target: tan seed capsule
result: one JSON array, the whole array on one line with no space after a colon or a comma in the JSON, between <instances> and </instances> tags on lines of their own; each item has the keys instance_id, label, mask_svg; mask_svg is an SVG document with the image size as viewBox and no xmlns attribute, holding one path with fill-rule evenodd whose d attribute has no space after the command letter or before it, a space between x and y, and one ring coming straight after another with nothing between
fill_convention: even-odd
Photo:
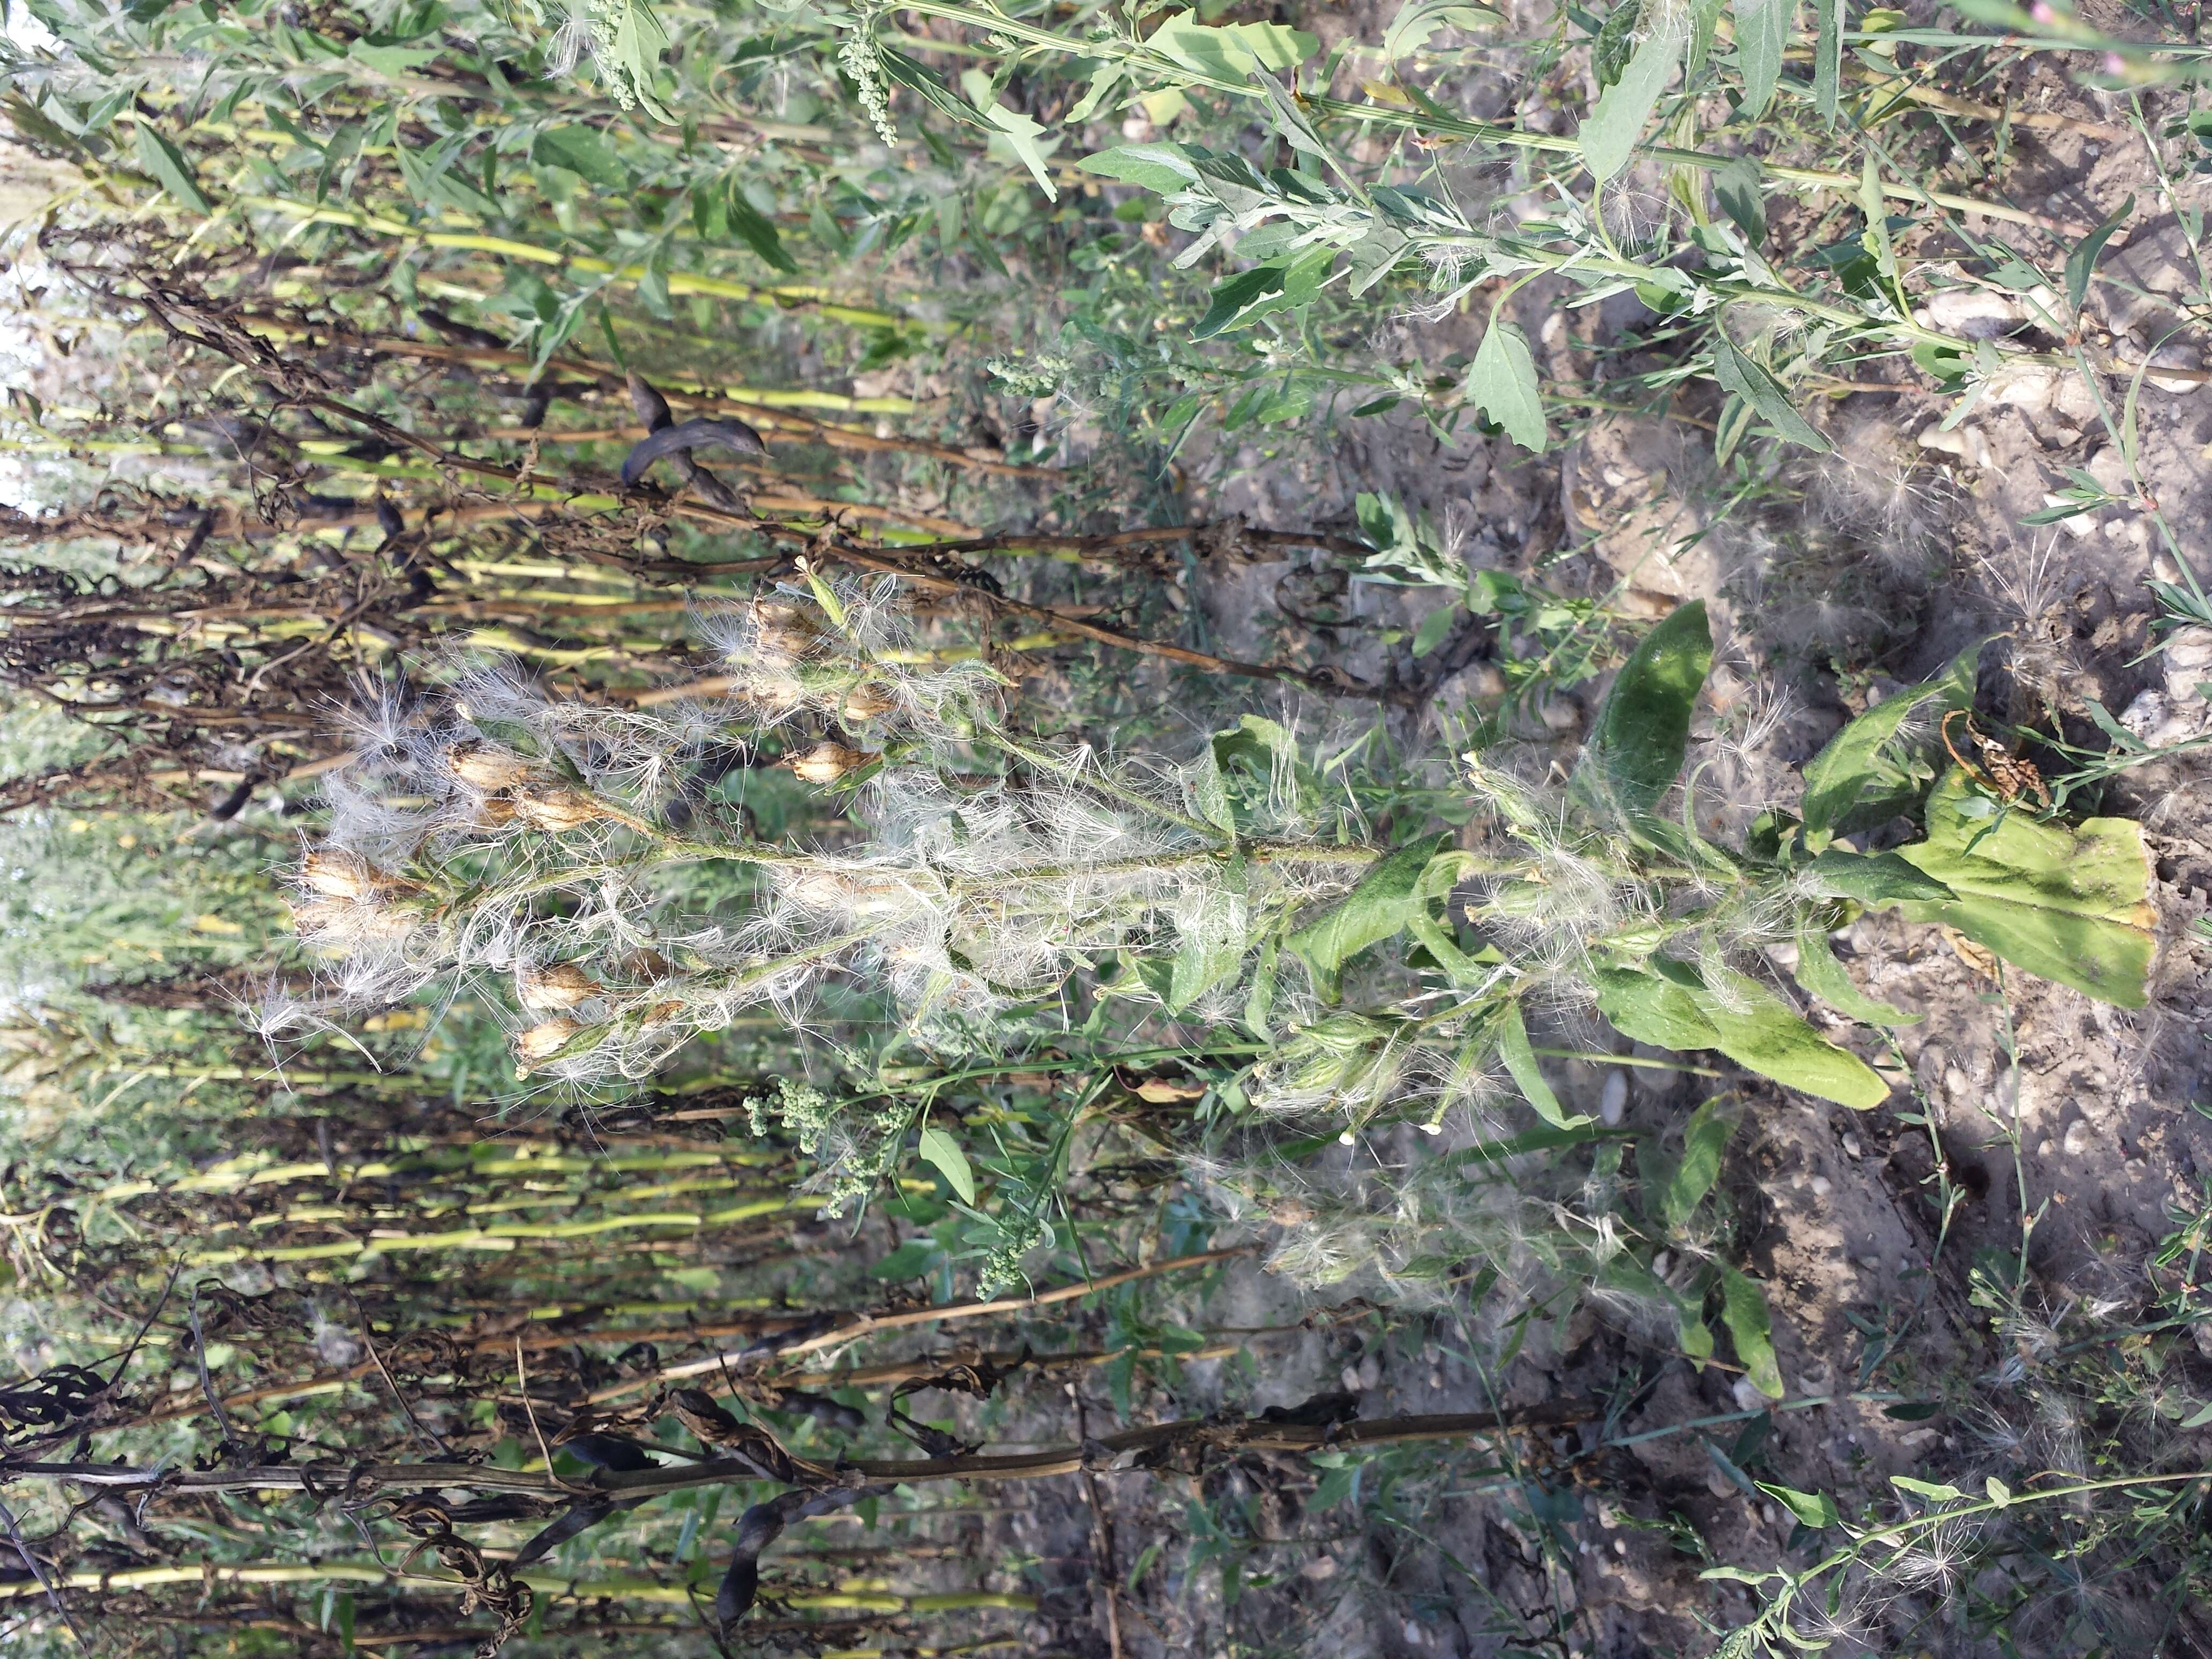
<instances>
[{"instance_id":1,"label":"tan seed capsule","mask_svg":"<svg viewBox=\"0 0 2212 1659\"><path fill-rule=\"evenodd\" d=\"M606 817L605 809L590 797L576 790L561 787L543 787L530 791L516 799L516 809L520 817L535 828L553 833L574 829Z\"/></svg>"},{"instance_id":2,"label":"tan seed capsule","mask_svg":"<svg viewBox=\"0 0 2212 1659\"><path fill-rule=\"evenodd\" d=\"M642 1017L642 1023L647 1026L659 1025L675 1018L685 1012L689 1005L680 1000L665 1000L656 1003L646 1010Z\"/></svg>"},{"instance_id":3,"label":"tan seed capsule","mask_svg":"<svg viewBox=\"0 0 2212 1659\"><path fill-rule=\"evenodd\" d=\"M514 823L520 816L515 803L503 797L488 796L477 803L474 816L478 825L487 828L503 828Z\"/></svg>"},{"instance_id":4,"label":"tan seed capsule","mask_svg":"<svg viewBox=\"0 0 2212 1659\"><path fill-rule=\"evenodd\" d=\"M365 860L348 854L318 851L308 854L301 868L301 878L307 886L329 897L357 902L386 897L415 890L412 884L377 870Z\"/></svg>"},{"instance_id":5,"label":"tan seed capsule","mask_svg":"<svg viewBox=\"0 0 2212 1659\"><path fill-rule=\"evenodd\" d=\"M781 763L806 781L818 785L831 784L878 759L878 756L853 750L834 741L824 741L803 755L787 757Z\"/></svg>"},{"instance_id":6,"label":"tan seed capsule","mask_svg":"<svg viewBox=\"0 0 2212 1659\"><path fill-rule=\"evenodd\" d=\"M456 745L447 756L447 767L453 775L471 787L489 791L498 791L522 787L542 775L542 769L522 757L489 744L471 743Z\"/></svg>"},{"instance_id":7,"label":"tan seed capsule","mask_svg":"<svg viewBox=\"0 0 2212 1659\"><path fill-rule=\"evenodd\" d=\"M601 994L605 988L574 963L556 963L539 970L526 971L520 975L520 995L525 1006L534 1010L570 1010L590 998Z\"/></svg>"},{"instance_id":8,"label":"tan seed capsule","mask_svg":"<svg viewBox=\"0 0 2212 1659\"><path fill-rule=\"evenodd\" d=\"M524 1030L514 1038L514 1048L518 1058L526 1062L543 1060L556 1053L574 1039L583 1028L578 1022L562 1016L556 1016Z\"/></svg>"},{"instance_id":9,"label":"tan seed capsule","mask_svg":"<svg viewBox=\"0 0 2212 1659\"><path fill-rule=\"evenodd\" d=\"M854 720L872 720L896 708L896 701L884 687L872 684L865 684L854 688L846 694L842 704L842 713L845 718Z\"/></svg>"}]
</instances>

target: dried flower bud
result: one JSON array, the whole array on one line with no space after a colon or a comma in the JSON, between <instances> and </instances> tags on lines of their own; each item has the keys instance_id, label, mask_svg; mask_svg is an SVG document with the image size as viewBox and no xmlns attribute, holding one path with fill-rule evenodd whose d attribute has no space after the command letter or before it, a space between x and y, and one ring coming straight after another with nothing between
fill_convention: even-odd
<instances>
[{"instance_id":1,"label":"dried flower bud","mask_svg":"<svg viewBox=\"0 0 2212 1659\"><path fill-rule=\"evenodd\" d=\"M564 1016L556 1016L527 1029L514 1037L514 1048L518 1059L526 1062L543 1060L560 1051L585 1028L577 1022Z\"/></svg>"},{"instance_id":2,"label":"dried flower bud","mask_svg":"<svg viewBox=\"0 0 2212 1659\"><path fill-rule=\"evenodd\" d=\"M356 855L318 850L307 855L301 868L301 878L309 888L329 897L356 902L374 900L416 890L414 884L382 872Z\"/></svg>"},{"instance_id":3,"label":"dried flower bud","mask_svg":"<svg viewBox=\"0 0 2212 1659\"><path fill-rule=\"evenodd\" d=\"M758 647L763 653L796 659L809 654L821 637L822 630L813 614L798 606L781 601L757 600L750 610Z\"/></svg>"},{"instance_id":4,"label":"dried flower bud","mask_svg":"<svg viewBox=\"0 0 2212 1659\"><path fill-rule=\"evenodd\" d=\"M447 768L456 778L474 788L494 792L522 787L542 775L542 769L520 756L489 744L469 743L455 745L447 755Z\"/></svg>"},{"instance_id":5,"label":"dried flower bud","mask_svg":"<svg viewBox=\"0 0 2212 1659\"><path fill-rule=\"evenodd\" d=\"M678 1017L687 1010L689 1004L680 1000L665 1000L655 1003L646 1010L642 1017L643 1025L651 1026L664 1024Z\"/></svg>"},{"instance_id":6,"label":"dried flower bud","mask_svg":"<svg viewBox=\"0 0 2212 1659\"><path fill-rule=\"evenodd\" d=\"M604 992L605 988L574 963L556 963L539 970L525 970L520 977L520 997L525 1006L533 1010L568 1010Z\"/></svg>"},{"instance_id":7,"label":"dried flower bud","mask_svg":"<svg viewBox=\"0 0 2212 1659\"><path fill-rule=\"evenodd\" d=\"M788 756L780 762L805 781L818 785L829 785L877 760L878 756L853 750L834 741L823 741L802 756Z\"/></svg>"},{"instance_id":8,"label":"dried flower bud","mask_svg":"<svg viewBox=\"0 0 2212 1659\"><path fill-rule=\"evenodd\" d=\"M574 829L609 816L601 805L585 793L567 787L550 787L532 789L516 799L516 811L533 827L550 833Z\"/></svg>"},{"instance_id":9,"label":"dried flower bud","mask_svg":"<svg viewBox=\"0 0 2212 1659\"><path fill-rule=\"evenodd\" d=\"M485 828L504 828L514 823L520 815L514 801L501 796L487 796L477 804L474 817L476 823Z\"/></svg>"},{"instance_id":10,"label":"dried flower bud","mask_svg":"<svg viewBox=\"0 0 2212 1659\"><path fill-rule=\"evenodd\" d=\"M624 971L636 977L653 981L659 981L673 976L677 970L674 964L659 951L647 948L640 948L624 956L621 964Z\"/></svg>"},{"instance_id":11,"label":"dried flower bud","mask_svg":"<svg viewBox=\"0 0 2212 1659\"><path fill-rule=\"evenodd\" d=\"M872 720L896 708L896 699L880 685L871 683L855 686L846 693L842 704L842 714L847 720Z\"/></svg>"}]
</instances>

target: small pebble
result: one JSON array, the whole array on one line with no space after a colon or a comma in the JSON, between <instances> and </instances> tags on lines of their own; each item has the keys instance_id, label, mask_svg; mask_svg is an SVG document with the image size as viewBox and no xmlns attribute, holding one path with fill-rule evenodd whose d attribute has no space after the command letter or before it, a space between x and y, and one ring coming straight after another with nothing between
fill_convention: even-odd
<instances>
[{"instance_id":1,"label":"small pebble","mask_svg":"<svg viewBox=\"0 0 2212 1659\"><path fill-rule=\"evenodd\" d=\"M1812 1194L1817 1198L1826 1198L1832 1192L1832 1183L1829 1179L1821 1176L1815 1176L1810 1180L1809 1186Z\"/></svg>"},{"instance_id":2,"label":"small pebble","mask_svg":"<svg viewBox=\"0 0 2212 1659\"><path fill-rule=\"evenodd\" d=\"M2063 1140L2063 1150L2068 1158L2079 1158L2089 1151L2093 1133L2087 1119L2076 1119L2065 1131Z\"/></svg>"},{"instance_id":3,"label":"small pebble","mask_svg":"<svg viewBox=\"0 0 2212 1659\"><path fill-rule=\"evenodd\" d=\"M1840 1143L1846 1154L1856 1160L1864 1156L1863 1144L1856 1133L1845 1132L1840 1138Z\"/></svg>"}]
</instances>

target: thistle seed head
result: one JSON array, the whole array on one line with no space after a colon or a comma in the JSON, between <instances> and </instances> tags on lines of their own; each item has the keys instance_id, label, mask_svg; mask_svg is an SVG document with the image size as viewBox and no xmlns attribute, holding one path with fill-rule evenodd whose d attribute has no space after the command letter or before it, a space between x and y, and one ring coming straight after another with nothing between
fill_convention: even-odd
<instances>
[{"instance_id":1,"label":"thistle seed head","mask_svg":"<svg viewBox=\"0 0 2212 1659\"><path fill-rule=\"evenodd\" d=\"M519 994L524 1006L534 1011L568 1010L605 991L604 987L572 963L561 963L539 969L525 969L520 977Z\"/></svg>"},{"instance_id":2,"label":"thistle seed head","mask_svg":"<svg viewBox=\"0 0 2212 1659\"><path fill-rule=\"evenodd\" d=\"M820 786L830 785L875 761L878 756L854 750L834 741L823 741L803 755L787 756L780 763L805 781Z\"/></svg>"},{"instance_id":3,"label":"thistle seed head","mask_svg":"<svg viewBox=\"0 0 2212 1659\"><path fill-rule=\"evenodd\" d=\"M542 769L521 756L489 744L468 743L455 745L447 755L447 767L454 777L472 787L492 793L520 787L542 776Z\"/></svg>"},{"instance_id":4,"label":"thistle seed head","mask_svg":"<svg viewBox=\"0 0 2212 1659\"><path fill-rule=\"evenodd\" d=\"M516 798L516 813L533 828L554 833L573 830L607 817L603 805L581 792L562 787L541 787L529 791Z\"/></svg>"},{"instance_id":5,"label":"thistle seed head","mask_svg":"<svg viewBox=\"0 0 2212 1659\"><path fill-rule=\"evenodd\" d=\"M526 1063L542 1061L557 1053L585 1029L580 1023L565 1016L557 1015L536 1024L516 1035L512 1043L518 1060Z\"/></svg>"}]
</instances>

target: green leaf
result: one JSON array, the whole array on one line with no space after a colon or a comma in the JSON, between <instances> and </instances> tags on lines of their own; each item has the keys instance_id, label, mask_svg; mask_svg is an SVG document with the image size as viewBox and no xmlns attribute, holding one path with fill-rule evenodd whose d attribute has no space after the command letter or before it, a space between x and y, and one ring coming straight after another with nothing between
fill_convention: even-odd
<instances>
[{"instance_id":1,"label":"green leaf","mask_svg":"<svg viewBox=\"0 0 2212 1659\"><path fill-rule=\"evenodd\" d=\"M1679 1231L1685 1226L1717 1181L1723 1152L1738 1120L1729 1104L1722 1100L1707 1100L1694 1110L1685 1128L1685 1150L1662 1194L1662 1214L1670 1230Z\"/></svg>"},{"instance_id":2,"label":"green leaf","mask_svg":"<svg viewBox=\"0 0 2212 1659\"><path fill-rule=\"evenodd\" d=\"M1386 59L1394 63L1421 49L1440 27L1449 27L1471 31L1500 21L1502 15L1488 7L1467 3L1465 0L1407 0L1386 30L1382 49Z\"/></svg>"},{"instance_id":3,"label":"green leaf","mask_svg":"<svg viewBox=\"0 0 2212 1659\"><path fill-rule=\"evenodd\" d=\"M1800 415L1789 392L1769 371L1735 346L1723 328L1717 327L1711 336L1715 378L1724 389L1745 399L1786 441L1820 453L1827 453L1833 446Z\"/></svg>"},{"instance_id":4,"label":"green leaf","mask_svg":"<svg viewBox=\"0 0 2212 1659\"><path fill-rule=\"evenodd\" d=\"M538 133L532 146L532 159L540 164L562 167L605 189L623 189L629 183L628 172L604 137L593 128L570 125Z\"/></svg>"},{"instance_id":5,"label":"green leaf","mask_svg":"<svg viewBox=\"0 0 2212 1659\"><path fill-rule=\"evenodd\" d=\"M1735 1269L1723 1264L1719 1270L1723 1292L1723 1318L1739 1359L1756 1389L1767 1398L1780 1400L1785 1394L1771 1339L1771 1315L1760 1285Z\"/></svg>"},{"instance_id":6,"label":"green leaf","mask_svg":"<svg viewBox=\"0 0 2212 1659\"><path fill-rule=\"evenodd\" d=\"M2008 1507L2013 1500L2014 1493L2007 1484L1995 1476L1991 1476L1985 1479L1985 1489L1990 1500L2000 1508Z\"/></svg>"},{"instance_id":7,"label":"green leaf","mask_svg":"<svg viewBox=\"0 0 2212 1659\"><path fill-rule=\"evenodd\" d=\"M1137 185L1161 195L1170 195L1198 182L1200 174L1180 147L1171 143L1120 146L1084 158L1077 163L1079 169Z\"/></svg>"},{"instance_id":8,"label":"green leaf","mask_svg":"<svg viewBox=\"0 0 2212 1659\"><path fill-rule=\"evenodd\" d=\"M1344 963L1359 952L1403 931L1415 909L1430 902L1422 878L1449 836L1423 839L1388 855L1370 869L1352 891L1316 920L1291 934L1285 943L1307 963L1327 997L1334 1000L1335 986Z\"/></svg>"},{"instance_id":9,"label":"green leaf","mask_svg":"<svg viewBox=\"0 0 2212 1659\"><path fill-rule=\"evenodd\" d=\"M1744 87L1741 118L1754 122L1765 112L1778 82L1788 40L1795 27L1797 0L1731 0L1738 58Z\"/></svg>"},{"instance_id":10,"label":"green leaf","mask_svg":"<svg viewBox=\"0 0 2212 1659\"><path fill-rule=\"evenodd\" d=\"M1813 85L1814 106L1824 121L1833 125L1839 107L1844 0L1815 0L1815 33Z\"/></svg>"},{"instance_id":11,"label":"green leaf","mask_svg":"<svg viewBox=\"0 0 2212 1659\"><path fill-rule=\"evenodd\" d=\"M1901 848L1902 856L1953 890L1955 900L1909 902L1899 907L1909 919L1945 924L2020 968L2122 1007L2142 1007L2148 1002L2148 975L2154 949L2155 915L2148 902L2149 861L2139 825L2127 819L2091 817L2075 828L2036 823L2015 806L1998 812L1959 769L1954 769L1929 798L1926 840Z\"/></svg>"},{"instance_id":12,"label":"green leaf","mask_svg":"<svg viewBox=\"0 0 2212 1659\"><path fill-rule=\"evenodd\" d=\"M2136 198L2131 192L2114 215L2094 229L2071 251L2066 261L2064 273L2069 304L2077 313L2082 307L2097 260L2109 240L2132 216Z\"/></svg>"},{"instance_id":13,"label":"green leaf","mask_svg":"<svg viewBox=\"0 0 2212 1659\"><path fill-rule=\"evenodd\" d=\"M1537 373L1527 338L1518 327L1492 314L1469 370L1466 394L1485 414L1502 426L1515 443L1532 453L1542 453L1547 445L1547 434Z\"/></svg>"},{"instance_id":14,"label":"green leaf","mask_svg":"<svg viewBox=\"0 0 2212 1659\"><path fill-rule=\"evenodd\" d=\"M1413 655L1417 659L1426 656L1441 646L1450 635L1459 613L1459 608L1455 603L1437 608L1424 617L1415 631L1412 646Z\"/></svg>"},{"instance_id":15,"label":"green leaf","mask_svg":"<svg viewBox=\"0 0 2212 1659\"><path fill-rule=\"evenodd\" d=\"M1591 53L1592 66L1596 83L1601 92L1618 83L1628 66L1637 46L1636 28L1644 14L1641 0L1621 0L1607 13L1594 40Z\"/></svg>"},{"instance_id":16,"label":"green leaf","mask_svg":"<svg viewBox=\"0 0 2212 1659\"><path fill-rule=\"evenodd\" d=\"M1302 63L1319 47L1316 36L1273 23L1243 23L1216 27L1200 24L1190 11L1173 13L1146 40L1147 49L1208 78L1239 86L1257 71L1277 73Z\"/></svg>"},{"instance_id":17,"label":"green leaf","mask_svg":"<svg viewBox=\"0 0 2212 1659\"><path fill-rule=\"evenodd\" d=\"M1574 1128L1589 1123L1587 1115L1567 1116L1556 1096L1541 1074L1527 1034L1517 999L1506 1002L1498 1027L1498 1049L1501 1060L1530 1104L1547 1122L1559 1128Z\"/></svg>"},{"instance_id":18,"label":"green leaf","mask_svg":"<svg viewBox=\"0 0 2212 1659\"><path fill-rule=\"evenodd\" d=\"M1797 937L1798 960L1794 976L1804 990L1851 1018L1878 1026L1891 1027L1916 1023L1925 1016L1905 1011L1864 994L1850 977L1833 953L1827 936L1817 927L1801 928Z\"/></svg>"},{"instance_id":19,"label":"green leaf","mask_svg":"<svg viewBox=\"0 0 2212 1659\"><path fill-rule=\"evenodd\" d=\"M1696 600L1679 607L1648 633L1620 670L1600 711L1577 770L1577 781L1599 806L1620 817L1650 813L1674 781L1683 762L1693 707L1711 664L1711 641L1705 603Z\"/></svg>"},{"instance_id":20,"label":"green leaf","mask_svg":"<svg viewBox=\"0 0 2212 1659\"><path fill-rule=\"evenodd\" d=\"M1935 1502L1961 1500L1966 1495L1959 1488L1951 1485L1929 1482L1909 1477L1891 1475L1891 1483L1904 1491Z\"/></svg>"},{"instance_id":21,"label":"green leaf","mask_svg":"<svg viewBox=\"0 0 2212 1659\"><path fill-rule=\"evenodd\" d=\"M1922 755L1938 747L1937 729L1945 713L1972 707L1981 641L1978 641L1958 654L1941 675L1915 689L1890 696L1848 723L1803 769L1805 786L1802 811L1806 834L1817 846L1831 837L1876 827L1916 804L1936 770ZM1899 741L1905 722L1924 711L1930 730L1922 740L1909 745Z\"/></svg>"},{"instance_id":22,"label":"green leaf","mask_svg":"<svg viewBox=\"0 0 2212 1659\"><path fill-rule=\"evenodd\" d=\"M1719 1034L1688 988L1657 974L1627 968L1601 968L1593 974L1600 1012L1617 1030L1634 1040L1678 1052L1718 1048Z\"/></svg>"},{"instance_id":23,"label":"green leaf","mask_svg":"<svg viewBox=\"0 0 2212 1659\"><path fill-rule=\"evenodd\" d=\"M1871 906L1905 900L1943 900L1954 896L1949 890L1896 853L1859 854L1833 848L1819 854L1804 866L1802 872L1811 889L1826 896L1849 898Z\"/></svg>"},{"instance_id":24,"label":"green leaf","mask_svg":"<svg viewBox=\"0 0 2212 1659\"><path fill-rule=\"evenodd\" d=\"M1250 321L1281 302L1285 273L1282 266L1270 264L1256 267L1226 278L1213 289L1208 310L1191 333L1194 341L1210 338Z\"/></svg>"},{"instance_id":25,"label":"green leaf","mask_svg":"<svg viewBox=\"0 0 2212 1659\"><path fill-rule=\"evenodd\" d=\"M1694 967L1656 957L1647 970L1625 968L1601 969L1595 975L1599 1010L1615 1028L1634 1039L1674 1049L1712 1048L1754 1072L1798 1090L1859 1109L1870 1109L1887 1098L1889 1085L1862 1060L1822 1038L1781 998L1753 980L1735 975L1723 996L1707 987Z\"/></svg>"},{"instance_id":26,"label":"green leaf","mask_svg":"<svg viewBox=\"0 0 2212 1659\"><path fill-rule=\"evenodd\" d=\"M1682 18L1672 17L1640 44L1617 82L1603 91L1595 107L1579 130L1584 164L1601 185L1625 168L1646 125L1682 57L1688 34Z\"/></svg>"},{"instance_id":27,"label":"green leaf","mask_svg":"<svg viewBox=\"0 0 2212 1659\"><path fill-rule=\"evenodd\" d=\"M1841 1526L1842 1517L1833 1500L1825 1494L1809 1493L1789 1487L1761 1481L1755 1483L1760 1491L1774 1499L1790 1512L1802 1525L1815 1529Z\"/></svg>"},{"instance_id":28,"label":"green leaf","mask_svg":"<svg viewBox=\"0 0 2212 1659\"><path fill-rule=\"evenodd\" d=\"M203 215L212 215L215 205L198 185L187 160L177 147L141 119L135 129L135 151L142 165L158 180L166 192L184 205Z\"/></svg>"},{"instance_id":29,"label":"green leaf","mask_svg":"<svg viewBox=\"0 0 2212 1659\"><path fill-rule=\"evenodd\" d=\"M969 127L987 130L987 125L975 107L945 85L933 72L915 60L878 41L876 45L877 57L886 79L916 94L925 102L949 118Z\"/></svg>"},{"instance_id":30,"label":"green leaf","mask_svg":"<svg viewBox=\"0 0 2212 1659\"><path fill-rule=\"evenodd\" d=\"M976 1190L970 1164L957 1140L948 1133L932 1125L921 1128L918 1149L921 1157L937 1169L962 1201L971 1206L975 1202Z\"/></svg>"},{"instance_id":31,"label":"green leaf","mask_svg":"<svg viewBox=\"0 0 2212 1659\"><path fill-rule=\"evenodd\" d=\"M796 274L799 268L781 242L780 234L773 221L755 208L732 179L728 193L727 228L757 257L772 268L785 274Z\"/></svg>"}]
</instances>

